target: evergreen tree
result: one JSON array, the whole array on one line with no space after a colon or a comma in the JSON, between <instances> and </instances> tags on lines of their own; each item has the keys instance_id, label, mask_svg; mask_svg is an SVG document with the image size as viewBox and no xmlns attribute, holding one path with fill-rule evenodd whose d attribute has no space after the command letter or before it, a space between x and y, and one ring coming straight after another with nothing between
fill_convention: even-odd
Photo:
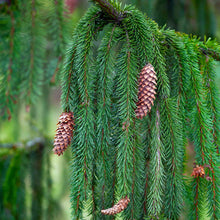
<instances>
[{"instance_id":1,"label":"evergreen tree","mask_svg":"<svg viewBox=\"0 0 220 220\"><path fill-rule=\"evenodd\" d=\"M201 219L207 216L211 219L220 219L219 135L220 123L219 117L220 109L219 95L214 81L215 77L214 66L216 61L220 61L220 45L214 40L206 39L202 42L196 37L165 28L160 28L157 24L131 5L122 6L117 0L94 0L95 5L91 6L74 31L61 76L62 80L62 104L63 112L72 112L74 116L74 122L61 120L58 137L62 136L65 148L71 135L72 162L71 167L71 206L73 219L83 219L87 217L95 219L112 219L104 214L115 213L117 219L179 219L182 214L188 219ZM55 0L9 1L0 1L1 19L0 48L1 52L0 67L0 115L10 117L18 98L26 99L26 105L36 105L42 87L48 85L54 73L61 68L66 40L63 0ZM10 190L0 191L4 202L0 207L7 210L8 206L14 218L17 213L16 206L19 192L24 197L24 192L17 191L17 183L24 185L17 174L11 182L12 175L22 171L14 165L22 162L22 154L16 154L0 183L5 188L12 186ZM192 170L192 177L185 176L185 152L188 141L194 144L196 166ZM42 186L36 184L35 178L43 176L41 163L37 175L32 175L32 190L42 193ZM35 211L33 206L33 218L40 218L41 207ZM42 152L32 152L33 157L39 156L42 162ZM39 167L38 161L33 160L32 167ZM62 142L56 142L58 148L62 150ZM141 108L144 115L139 117L137 113ZM41 195L32 204L41 202ZM0 168L6 166L4 159L0 164ZM44 10L44 4L48 4L49 11ZM72 136L70 125L74 127ZM24 210L24 204L20 204Z\"/></svg>"},{"instance_id":2,"label":"evergreen tree","mask_svg":"<svg viewBox=\"0 0 220 220\"><path fill-rule=\"evenodd\" d=\"M220 60L220 45L215 41L208 39L201 42L198 38L163 28L159 28L157 24L130 5L121 6L118 1L94 0L95 6L91 7L75 29L72 40L72 44L67 53L63 76L63 83L62 104L64 112L73 112L75 125L73 138L71 146L73 158L72 157L71 198L73 219L81 219L87 216L96 219L109 219L99 212L120 202L111 209L101 213L117 213L123 211L116 215L125 219L179 219L184 210L189 219L200 219L207 215L212 219L219 219L219 140L219 96L214 81L215 74L213 70L214 60ZM139 73L147 63L152 64L157 76L156 98L153 106L145 106L148 110L147 115L142 119L136 116L135 110L140 102L138 90ZM183 176L187 140L193 143L196 155L195 160L197 165L193 170L192 177ZM130 201L126 209L127 200L119 200L127 196ZM152 84L153 78L146 79ZM145 98L150 102L154 99Z\"/></svg>"}]
</instances>

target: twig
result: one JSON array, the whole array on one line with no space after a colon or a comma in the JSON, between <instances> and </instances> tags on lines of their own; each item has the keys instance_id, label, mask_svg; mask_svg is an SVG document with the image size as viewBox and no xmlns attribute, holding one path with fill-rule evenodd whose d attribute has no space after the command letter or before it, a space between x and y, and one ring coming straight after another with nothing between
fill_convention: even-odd
<instances>
[{"instance_id":1,"label":"twig","mask_svg":"<svg viewBox=\"0 0 220 220\"><path fill-rule=\"evenodd\" d=\"M95 3L99 5L102 9L102 10L108 14L108 16L119 22L123 20L125 16L125 13L121 12L123 11L119 11L107 0L91 0Z\"/></svg>"}]
</instances>

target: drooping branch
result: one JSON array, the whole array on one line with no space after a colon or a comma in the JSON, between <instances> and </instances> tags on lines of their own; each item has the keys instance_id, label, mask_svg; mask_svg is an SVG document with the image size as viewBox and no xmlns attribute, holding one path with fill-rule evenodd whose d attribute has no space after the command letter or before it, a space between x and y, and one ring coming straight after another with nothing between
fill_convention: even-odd
<instances>
[{"instance_id":1,"label":"drooping branch","mask_svg":"<svg viewBox=\"0 0 220 220\"><path fill-rule=\"evenodd\" d=\"M125 16L125 13L121 11L120 11L113 5L107 0L92 0L92 1L100 6L104 12L106 12L110 17L119 22L122 21Z\"/></svg>"},{"instance_id":2,"label":"drooping branch","mask_svg":"<svg viewBox=\"0 0 220 220\"><path fill-rule=\"evenodd\" d=\"M77 43L73 42L75 48L74 63L72 57L73 49L68 54L68 67L64 77L63 102L72 109L76 118L75 134L71 145L73 155L71 185L72 219L81 219L85 212L92 218L102 218L100 210L110 206L110 202L128 195L131 201L125 211L119 215L127 219L139 219L152 217L177 219L182 211L185 196L183 176L183 164L185 145L185 136L189 136L185 128L183 113L190 112L193 121L187 121L196 132L192 134L197 155L207 154L211 152L209 132L205 127L209 128L208 113L205 102L200 93L205 97L207 93L203 86L202 78L198 64L201 57L206 60L205 55L201 56L200 44L192 39L186 41L187 36L178 35L173 31L171 35L167 37L164 32L160 30L157 24L147 19L137 10L130 6L120 9L117 0L93 0L97 7L91 7L76 29ZM148 118L141 120L135 118L138 84L137 80L139 71L148 62L153 63L158 74L158 82L156 104ZM202 216L202 200L207 199L209 210L218 208L217 189L216 183L209 186L205 183L193 183L193 187L189 193L191 201L190 208L194 218ZM147 127L142 126L143 122L150 127L145 141L142 134ZM93 47L96 40L102 38L99 48ZM112 213L117 214L117 210L113 213L112 209L102 214ZM101 36L93 33L102 29ZM113 48L112 43L121 42ZM209 202L206 196L210 191ZM212 205L213 197L217 204ZM167 62L169 55L173 58ZM143 206L144 202L146 203L144 213ZM209 48L213 44L203 46ZM191 102L185 105L185 100ZM206 138L209 142L206 148ZM186 80L191 87L186 85ZM149 178L146 182L145 177Z\"/></svg>"}]
</instances>

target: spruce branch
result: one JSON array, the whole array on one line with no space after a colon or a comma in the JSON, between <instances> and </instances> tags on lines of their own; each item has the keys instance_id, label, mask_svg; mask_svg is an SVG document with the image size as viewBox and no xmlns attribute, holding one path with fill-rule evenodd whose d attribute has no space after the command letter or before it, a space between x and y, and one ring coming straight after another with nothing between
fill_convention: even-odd
<instances>
[{"instance_id":1,"label":"spruce branch","mask_svg":"<svg viewBox=\"0 0 220 220\"><path fill-rule=\"evenodd\" d=\"M194 127L192 135L192 139L195 144L196 158L198 164L203 164L207 163L210 159L210 154L212 150L212 145L213 139L210 134L209 129L213 127L213 124L211 118L210 110L207 106L204 100L205 94L207 94L207 89L203 85L203 81L201 73L200 75L199 65L195 61L199 59L199 52L197 47L195 46L197 41L193 43L193 40L185 39L186 48L189 56L189 62L191 73L191 80L193 90L189 90L189 94L192 93L193 101L189 104L191 109L190 114L194 114L189 116L193 119L190 126ZM206 115L206 117L203 116Z\"/></svg>"},{"instance_id":2,"label":"spruce branch","mask_svg":"<svg viewBox=\"0 0 220 220\"><path fill-rule=\"evenodd\" d=\"M44 57L45 59L46 48L44 45L46 44L45 31L43 23L43 16L41 16L41 12L42 6L34 0L28 1L21 21L21 29L25 32L25 36L28 40L26 41L22 40L20 44L22 49L23 49L22 54L22 63L21 68L24 73L21 75L20 80L19 91L22 95L22 98L25 98L27 105L34 104L39 96L42 94L40 89L43 83L44 72L43 69L45 62Z\"/></svg>"},{"instance_id":3,"label":"spruce branch","mask_svg":"<svg viewBox=\"0 0 220 220\"><path fill-rule=\"evenodd\" d=\"M7 103L9 102L10 94L11 90L10 92L10 83L12 75L12 70L13 60L12 56L13 57L14 46L14 42L15 26L15 19L14 14L11 10L10 12L11 20L12 27L11 25L10 36L10 58L9 62L8 67L7 86L6 95L7 99ZM10 118L10 113L9 115ZM10 112L10 110L8 111Z\"/></svg>"},{"instance_id":4,"label":"spruce branch","mask_svg":"<svg viewBox=\"0 0 220 220\"><path fill-rule=\"evenodd\" d=\"M152 50L153 52L152 57L153 55L153 60L152 64L154 67L155 71L157 74L157 79L158 77L157 84L157 91L158 97L163 98L161 99L168 98L170 95L170 85L168 77L166 72L165 53L161 41L164 41L164 36L159 31L157 26L154 22L148 21L149 24L148 24L151 28L153 32L151 40L151 43L153 47Z\"/></svg>"},{"instance_id":5,"label":"spruce branch","mask_svg":"<svg viewBox=\"0 0 220 220\"><path fill-rule=\"evenodd\" d=\"M169 79L170 77L171 90L171 94L174 96L178 96L178 108L184 107L183 106L186 101L187 93L187 91L189 88L190 75L191 75L189 66L188 62L189 58L185 50L184 45L181 38L172 30L167 30L163 32L168 47L166 51L167 55L167 60L168 64L167 64ZM185 116L184 112L181 116Z\"/></svg>"},{"instance_id":6,"label":"spruce branch","mask_svg":"<svg viewBox=\"0 0 220 220\"><path fill-rule=\"evenodd\" d=\"M128 195L131 191L131 179L129 178L131 175L131 171L128 167L128 161L132 161L132 144L130 138L132 132L131 130L132 118L133 108L132 110L131 92L130 88L132 88L131 83L132 83L131 78L131 74L134 74L130 68L131 66L131 60L136 58L132 55L131 55L129 38L127 38L126 46L126 50L122 50L117 66L118 66L118 71L123 76L119 78L117 93L119 97L118 103L122 103L119 109L120 113L119 117L121 121L121 124L126 124L126 129L122 129L122 132L120 136L120 141L118 145L118 157L117 161L118 169L118 175L123 176L118 185L120 186L119 191L121 195ZM124 85L127 85L125 89Z\"/></svg>"},{"instance_id":7,"label":"spruce branch","mask_svg":"<svg viewBox=\"0 0 220 220\"><path fill-rule=\"evenodd\" d=\"M17 46L18 40L18 31L19 29L17 23L19 23L19 13L14 12L10 6L8 9L8 14L3 20L8 23L6 32L3 30L0 36L1 40L0 46L1 56L0 61L1 59L0 77L0 82L1 86L0 91L0 113L3 117L7 116L9 121L11 118L11 116L15 108L17 91L18 85L17 80L20 74L17 64L18 62L19 46Z\"/></svg>"},{"instance_id":8,"label":"spruce branch","mask_svg":"<svg viewBox=\"0 0 220 220\"><path fill-rule=\"evenodd\" d=\"M214 168L214 163L216 168L217 160L218 156L215 147L215 142L213 134L214 123L212 110L212 98L210 98L209 89L206 84L207 82L204 76L205 72L201 75L201 70L199 65L194 62L199 59L202 64L202 60L200 56L200 52L196 45L200 44L197 39L190 39L186 38L185 41L186 48L190 57L189 62L192 74L192 86L193 90L189 93L194 93L193 101L190 104L190 110L189 117L192 118L191 122L192 132L190 135L194 143L196 153L196 157L197 163L202 165L207 164ZM194 209L195 206L202 206L202 201L207 200L208 212L209 216L216 216L219 214L215 211L218 207L218 194L216 190L216 186L218 186L218 179L216 182L215 177L217 180L218 173L214 172L212 176L213 182L208 184L202 184L199 188L199 192L197 197L195 193L194 196L195 203L191 203L191 210L197 211L193 214L198 215L203 215L201 207L195 210ZM208 189L208 194L204 194L203 192L207 192ZM208 199L206 199L205 196L208 195ZM208 80L209 84L212 82ZM196 198L200 195L199 199Z\"/></svg>"},{"instance_id":9,"label":"spruce branch","mask_svg":"<svg viewBox=\"0 0 220 220\"><path fill-rule=\"evenodd\" d=\"M174 97L171 99L164 99L163 102L165 104L161 104L161 116L162 120L161 125L161 133L162 133L161 137L164 144L165 152L165 164L166 176L165 201L164 199L165 207L165 216L169 219L178 219L180 214L183 202L183 198L184 194L183 189L184 188L182 175L183 169L182 165L183 163L184 151L183 136L182 119L180 114L178 110L178 97Z\"/></svg>"},{"instance_id":10,"label":"spruce branch","mask_svg":"<svg viewBox=\"0 0 220 220\"><path fill-rule=\"evenodd\" d=\"M215 66L213 64L214 60L212 59L207 59L207 57L202 57L200 67L202 73L203 79L204 87L207 87L207 91L208 91L206 98L206 100L208 107L211 111L211 117L213 122L213 126L212 130L210 127L210 133L213 137L214 141L214 145L216 149L217 150L213 152L211 156L211 160L209 160L209 165L211 168L211 172L210 172L212 180L212 182L208 183L208 201L212 201L213 202L208 203L210 216L214 216L214 219L218 219L220 215L220 210L219 208L220 204L216 201L218 201L218 196L219 192L218 191L220 183L219 175L219 171L216 169L216 165L218 162L219 148L220 134L219 136L220 128L219 130L220 125L219 118L220 109L219 102L219 95L217 87L215 84L215 75L213 67Z\"/></svg>"},{"instance_id":11,"label":"spruce branch","mask_svg":"<svg viewBox=\"0 0 220 220\"><path fill-rule=\"evenodd\" d=\"M204 87L207 88L208 93L207 94L206 99L208 107L211 111L211 116L213 123L213 129L210 130L213 136L217 154L219 154L220 133L220 120L219 122L220 114L220 105L219 92L217 86L215 82L216 75L214 69L214 60L212 59L207 59L207 57L202 57L200 66L203 78Z\"/></svg>"},{"instance_id":12,"label":"spruce branch","mask_svg":"<svg viewBox=\"0 0 220 220\"><path fill-rule=\"evenodd\" d=\"M12 119L11 118L11 111L9 107L10 106L9 103L11 98L11 84L12 70L13 61L14 45L14 41L15 25L15 21L14 14L10 9L11 22L10 39L10 50L9 55L10 55L7 74L7 85L5 93L6 97L7 108L8 120Z\"/></svg>"},{"instance_id":13,"label":"spruce branch","mask_svg":"<svg viewBox=\"0 0 220 220\"><path fill-rule=\"evenodd\" d=\"M72 143L72 150L74 157L72 165L72 187L71 198L74 219L81 219L83 206L83 201L89 199L93 192L92 179L94 163L95 139L94 122L94 111L93 113L94 105L93 106L94 95L93 90L95 81L93 72L91 70L92 53L90 53L92 41L95 37L94 33L98 27L103 27L101 16L100 9L96 7L92 7L87 13L76 28L75 32L78 37L77 45L75 51L74 60L70 60L70 66L67 65L66 80L66 87L68 87L63 102L68 97L68 105L74 112L77 126L75 132ZM93 209L93 204L89 203L87 209ZM71 62L75 62L73 68L71 68ZM72 80L74 78L75 85ZM78 106L74 106L76 102ZM74 99L74 102L70 101Z\"/></svg>"},{"instance_id":14,"label":"spruce branch","mask_svg":"<svg viewBox=\"0 0 220 220\"><path fill-rule=\"evenodd\" d=\"M81 21L76 31L76 38L69 54L65 77L63 101L76 115L76 132L72 144L72 151L74 156L72 166L72 199L73 218L78 219L82 217L84 211L93 218L100 218L99 211L116 199L128 195L131 201L128 207L120 216L126 219L142 219L144 214L153 217L159 217L163 216L170 219L178 219L181 212L184 196L183 165L186 133L184 121L190 114L191 134L195 143L196 159L204 164L211 158L213 166L217 166L213 156L209 156L213 151L212 144L217 134L217 118L213 122L209 115L206 97L208 91L205 87L199 68L201 57L206 58L199 49L203 44L195 40L188 40L189 36L179 36L174 32L160 30L154 22L145 18L141 12L128 5L122 10L116 0L93 0L96 4ZM135 112L137 97L137 80L139 72L147 62L152 63L158 75L157 104L153 109L146 121L150 119L150 126L145 144L140 130L142 121L135 119ZM202 203L206 198L207 184L203 180L197 184L193 179L195 187L191 189L191 208L193 217L203 216ZM218 200L217 181L209 184L209 213L213 212L213 216L218 216L215 211L219 204L211 204L212 199ZM103 37L97 51L93 49L94 32L98 32L103 28ZM215 130L215 136L211 135L210 126ZM217 179L217 173L214 169L213 180ZM146 169L150 160L150 175ZM214 46L204 44L208 48L214 48ZM147 197L147 203L143 204L143 199ZM97 52L96 59L92 56ZM168 61L170 55L173 61ZM116 37L119 30L120 37ZM217 104L211 102L212 107ZM215 106L212 111L214 116Z\"/></svg>"},{"instance_id":15,"label":"spruce branch","mask_svg":"<svg viewBox=\"0 0 220 220\"><path fill-rule=\"evenodd\" d=\"M117 71L117 76L115 77L117 86L115 92L116 102L118 113L119 125L119 140L117 144L118 153L117 156L117 175L120 176L116 184L117 192L120 196L130 195L131 202L129 206L122 215L126 219L140 219L141 213L142 213L141 206L142 202L141 201L142 195L144 191L142 185L144 181L143 176L144 176L143 172L144 168L143 155L144 157L142 146L140 146L140 135L137 131L139 127L137 122L135 122L135 114L134 110L136 106L134 101L137 100L137 89L138 67L137 50L131 49L137 47L137 43L132 36L137 27L132 27L132 22L125 23L123 23L123 36L125 41L123 47L119 53L118 60L116 67ZM133 210L137 210L134 213Z\"/></svg>"},{"instance_id":16,"label":"spruce branch","mask_svg":"<svg viewBox=\"0 0 220 220\"><path fill-rule=\"evenodd\" d=\"M116 28L116 24L112 24L104 30L107 32L106 35L102 40L100 46L98 50L99 53L97 59L97 82L98 88L97 95L98 93L97 100L98 105L97 114L97 124L96 122L97 130L97 150L96 175L99 180L95 185L96 201L97 206L100 210L107 206L111 206L113 198L113 189L111 183L113 179L112 175L114 167L114 156L115 150L112 146L111 139L111 126L110 128L111 119L113 116L111 108L112 102L111 98L113 94L114 71L113 67L115 62L115 46L117 45L120 35L120 30ZM103 191L100 194L100 189ZM98 217L101 218L101 216Z\"/></svg>"},{"instance_id":17,"label":"spruce branch","mask_svg":"<svg viewBox=\"0 0 220 220\"><path fill-rule=\"evenodd\" d=\"M78 91L78 87L77 78L75 72L74 66L77 41L79 40L80 27L86 22L85 19L76 27L76 31L74 33L71 47L67 50L66 58L65 63L63 70L63 74L62 87L63 91L62 94L62 105L63 111L71 111L75 112L74 109L71 109L71 105L72 101L71 100L75 99L75 103L77 98L77 100L79 99L75 96L79 96ZM100 16L100 12L96 12L89 20L87 17L88 21L89 25L90 25ZM96 36L99 31L103 28L104 24L105 23L100 23L93 33L93 37ZM76 84L75 85L74 89L72 88L72 84ZM75 83L72 82L75 81Z\"/></svg>"},{"instance_id":18,"label":"spruce branch","mask_svg":"<svg viewBox=\"0 0 220 220\"><path fill-rule=\"evenodd\" d=\"M151 172L149 178L149 185L150 189L148 195L148 213L152 220L153 218L157 219L160 215L163 204L163 195L165 179L165 173L163 161L164 156L164 146L161 139L161 132L160 128L161 120L161 113L157 105L157 109L154 113L154 118L152 119L151 130L152 128L151 135L151 141L150 145L152 146L150 150L150 168Z\"/></svg>"}]
</instances>

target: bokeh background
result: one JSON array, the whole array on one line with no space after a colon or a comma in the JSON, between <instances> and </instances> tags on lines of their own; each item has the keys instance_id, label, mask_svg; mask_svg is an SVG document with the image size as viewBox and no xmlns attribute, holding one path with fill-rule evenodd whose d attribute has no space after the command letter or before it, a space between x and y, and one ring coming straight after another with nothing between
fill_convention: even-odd
<instances>
[{"instance_id":1,"label":"bokeh background","mask_svg":"<svg viewBox=\"0 0 220 220\"><path fill-rule=\"evenodd\" d=\"M30 16L35 16L35 12L42 19L38 20L42 29L44 41L43 45L45 52L42 56L38 55L38 61L41 65L40 71L45 72L45 80L42 80L40 95L34 102L30 101L26 96L18 95L14 101L13 111L9 110L6 116L3 114L3 110L0 111L0 219L61 219L66 220L71 219L71 214L69 196L69 183L71 156L71 152L69 148L63 155L59 157L52 152L53 144L53 138L55 134L57 120L62 111L60 103L61 88L60 81L60 76L62 68L62 62L66 49L71 41L71 36L75 26L87 9L92 3L86 0L29 0L29 2L37 4L37 7L30 7ZM215 38L220 42L220 0L120 0L124 4L133 4L148 16L156 21L162 27L165 25L177 31L199 36L202 40L209 37ZM10 51L10 42L11 24L13 19L14 24L26 15L25 8L28 12L28 0L19 2L19 0L0 0L0 87L3 87L4 69L5 62L7 62L7 55ZM186 164L186 173L190 174L193 161L193 148L188 145L187 152L187 156L190 164ZM216 82L220 88L220 64L216 62ZM30 42L24 28L22 38L24 42L16 42L19 44ZM19 61L25 62L25 56L20 55ZM24 26L28 26L30 21L24 18L23 22L27 22ZM59 23L60 30L57 30L56 18ZM17 62L17 58L11 60L11 62ZM32 34L38 37L38 32ZM38 45L33 49L38 50ZM58 8L55 6L61 4ZM26 84L24 81L24 88Z\"/></svg>"}]
</instances>

